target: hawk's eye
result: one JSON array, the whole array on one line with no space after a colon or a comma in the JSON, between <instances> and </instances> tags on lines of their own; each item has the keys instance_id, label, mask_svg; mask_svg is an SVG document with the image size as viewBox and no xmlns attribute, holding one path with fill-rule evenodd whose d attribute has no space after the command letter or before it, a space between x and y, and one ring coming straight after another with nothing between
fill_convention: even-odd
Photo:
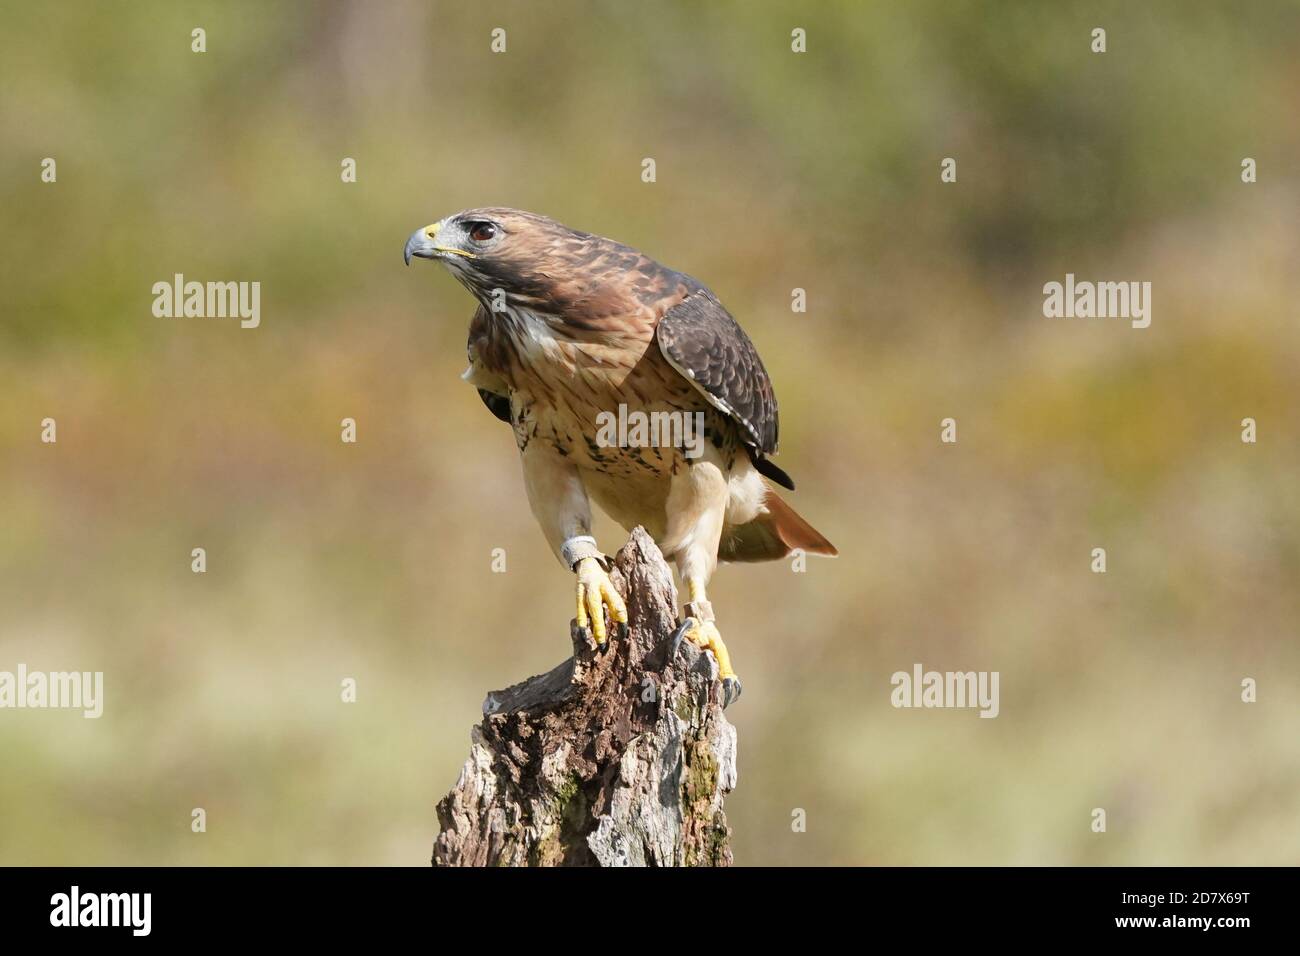
<instances>
[{"instance_id":1,"label":"hawk's eye","mask_svg":"<svg viewBox=\"0 0 1300 956\"><path fill-rule=\"evenodd\" d=\"M490 240L497 235L497 227L491 223L483 222L479 222L474 224L470 230L469 235L471 239L477 242L485 242Z\"/></svg>"}]
</instances>

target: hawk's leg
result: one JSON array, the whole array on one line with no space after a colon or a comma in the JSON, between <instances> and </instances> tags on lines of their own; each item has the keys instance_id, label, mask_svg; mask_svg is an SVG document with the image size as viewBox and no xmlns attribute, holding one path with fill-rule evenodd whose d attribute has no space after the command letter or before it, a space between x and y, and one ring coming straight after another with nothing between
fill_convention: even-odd
<instances>
[{"instance_id":1,"label":"hawk's leg","mask_svg":"<svg viewBox=\"0 0 1300 956\"><path fill-rule=\"evenodd\" d=\"M743 687L731 664L729 654L714 621L711 605L705 596L704 586L698 579L688 578L687 583L691 599L686 607L687 615L684 621L672 635L669 652L670 659L675 656L684 638L704 650L710 651L717 662L722 685L724 709L740 697Z\"/></svg>"},{"instance_id":2,"label":"hawk's leg","mask_svg":"<svg viewBox=\"0 0 1300 956\"><path fill-rule=\"evenodd\" d=\"M741 684L732 667L729 655L714 620L712 609L706 595L706 586L717 564L718 547L725 519L729 496L726 472L715 447L707 446L703 458L674 474L667 501L668 528L661 547L675 558L680 578L688 589L689 599L682 624L672 636L670 658L675 655L683 638L711 652L718 665L725 707L740 696Z\"/></svg>"},{"instance_id":3,"label":"hawk's leg","mask_svg":"<svg viewBox=\"0 0 1300 956\"><path fill-rule=\"evenodd\" d=\"M686 618L672 635L672 642L668 649L669 659L675 657L683 639L687 640L702 650L708 650L718 663L718 677L723 683L723 707L728 706L735 702L744 688L731 665L731 657L714 621L714 608L705 596L705 586L698 578L687 578L686 585L690 592L690 601L686 608Z\"/></svg>"},{"instance_id":4,"label":"hawk's leg","mask_svg":"<svg viewBox=\"0 0 1300 956\"><path fill-rule=\"evenodd\" d=\"M608 606L610 616L621 636L626 638L628 616L624 602L596 557L590 556L579 559L574 568L577 579L576 592L577 603L575 620L579 628L593 635L597 647L603 651L609 648L605 610Z\"/></svg>"},{"instance_id":5,"label":"hawk's leg","mask_svg":"<svg viewBox=\"0 0 1300 956\"><path fill-rule=\"evenodd\" d=\"M606 608L613 625L625 634L628 618L625 604L608 576L605 557L590 534L591 516L587 492L577 471L565 458L537 442L525 441L521 445L521 458L530 505L547 540L558 558L576 577L576 626L592 636L598 648L607 650L609 631L606 621Z\"/></svg>"}]
</instances>

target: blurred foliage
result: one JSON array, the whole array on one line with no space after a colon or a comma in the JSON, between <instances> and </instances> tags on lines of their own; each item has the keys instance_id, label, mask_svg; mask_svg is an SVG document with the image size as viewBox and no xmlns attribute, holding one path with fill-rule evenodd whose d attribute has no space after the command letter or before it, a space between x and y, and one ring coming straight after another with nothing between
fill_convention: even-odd
<instances>
[{"instance_id":1,"label":"blurred foliage","mask_svg":"<svg viewBox=\"0 0 1300 956\"><path fill-rule=\"evenodd\" d=\"M64 712L0 711L0 863L410 863L428 860L436 800L455 780L484 692L552 666L566 651L572 589L529 516L511 438L459 379L470 300L436 268L401 268L400 249L411 229L468 205L515 204L630 243L712 285L757 341L782 398L783 465L800 483L794 502L844 553L797 576L785 564L721 569L711 593L747 692L731 713L741 736L740 786L727 805L741 863L1291 864L1300 858L1300 651L1300 467L1297 190L1300 5L1291 2L1005 3L30 3L0 2L0 574L0 668L105 670L107 710L98 722ZM914 664L1001 671L1002 716L893 710L888 675ZM1065 274L1153 282L1154 324L1043 319L1041 285ZM150 286L174 275L262 282L262 327L152 316ZM960 443L939 445L938 421L958 418ZM1259 679L1260 703L1238 702L1241 677ZM338 442L343 416L359 420L359 444ZM59 420L57 446L36 440L45 416ZM208 809L209 833L190 834L190 808ZM1260 421L1259 445L1239 442L1244 416ZM359 680L358 704L338 702L342 677ZM958 184L939 183L942 157L958 158ZM1109 549L1109 573L1088 572L1094 546ZM1241 157L1259 161L1260 182L1240 183ZM1108 53L1088 52L1092 27L1108 29ZM1096 806L1110 812L1106 836L1087 829ZM358 159L359 182L340 183L342 157ZM58 184L38 180L43 157L58 159ZM790 53L792 27L808 30L808 54ZM808 289L808 314L789 312L794 286ZM208 573L189 572L194 546L208 549ZM507 549L508 573L489 573L493 547ZM507 28L508 53L489 52L495 26ZM193 27L207 29L207 53L189 51ZM645 156L657 159L658 183L639 181ZM808 811L808 833L791 833L792 809Z\"/></svg>"}]
</instances>

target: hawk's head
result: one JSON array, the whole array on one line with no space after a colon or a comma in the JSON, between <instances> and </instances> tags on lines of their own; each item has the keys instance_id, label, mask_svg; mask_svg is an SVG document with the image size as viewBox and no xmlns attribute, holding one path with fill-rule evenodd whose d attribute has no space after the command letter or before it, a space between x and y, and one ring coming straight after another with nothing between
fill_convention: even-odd
<instances>
[{"instance_id":1,"label":"hawk's head","mask_svg":"<svg viewBox=\"0 0 1300 956\"><path fill-rule=\"evenodd\" d=\"M612 240L572 229L545 216L509 208L489 207L462 211L415 231L407 241L403 255L408 265L412 257L438 260L490 310L503 295L508 306L565 318L571 324L582 326L609 316L624 315L666 295L677 294L694 281L662 266L633 249Z\"/></svg>"},{"instance_id":2,"label":"hawk's head","mask_svg":"<svg viewBox=\"0 0 1300 956\"><path fill-rule=\"evenodd\" d=\"M599 238L572 230L544 216L502 207L486 207L459 212L415 231L406 242L404 257L408 266L412 257L439 260L477 296L500 287L507 295L537 293L542 280L554 277L557 266L573 264Z\"/></svg>"}]
</instances>

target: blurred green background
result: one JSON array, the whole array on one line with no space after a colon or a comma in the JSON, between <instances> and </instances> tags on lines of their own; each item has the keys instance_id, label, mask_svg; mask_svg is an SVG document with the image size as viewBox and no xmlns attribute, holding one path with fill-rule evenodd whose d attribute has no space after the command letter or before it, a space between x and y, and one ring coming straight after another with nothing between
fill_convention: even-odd
<instances>
[{"instance_id":1,"label":"blurred green background","mask_svg":"<svg viewBox=\"0 0 1300 956\"><path fill-rule=\"evenodd\" d=\"M485 692L554 666L567 652L572 587L529 515L512 438L459 379L471 300L440 268L402 268L400 249L412 229L469 205L514 204L629 243L711 285L758 343L782 401L782 465L800 484L790 501L842 549L838 561L721 568L710 592L746 691L729 715L740 731L740 785L727 804L739 864L1275 864L1300 862L1300 331L1300 107L1300 6L1294 3L71 3L5 2L0 23L0 669L104 670L107 710L98 722L70 712L0 711L0 864L425 864L436 829L434 803L455 783ZM1001 671L1001 715L892 709L889 676L913 665ZM1043 318L1041 286L1064 277L1153 282L1153 324ZM151 315L153 282L186 278L262 282L262 326ZM939 444L939 421L957 418L959 444ZM341 418L358 419L359 444L339 442ZM1090 550L1108 548L1109 573L1090 573ZM1259 703L1239 702L1242 677L1259 681ZM1092 27L1108 29L1108 53L1089 52ZM39 443L42 418L58 420L58 444ZM1259 444L1239 441L1245 416L1259 420ZM958 159L958 183L940 183L939 162ZM191 548L207 548L208 573L190 572ZM191 808L207 809L208 833L190 833ZM1107 808L1108 833L1090 832L1092 807ZM342 678L358 680L358 703L340 703ZM1258 160L1259 183L1240 182L1244 156ZM807 29L808 53L790 53L792 28ZM358 160L358 183L340 182L342 158ZM507 53L489 52L492 28L507 29ZM57 159L58 183L40 182L42 158ZM792 288L807 289L808 313L790 312ZM506 549L508 573L491 574L491 549ZM624 538L608 521L598 533L610 551ZM207 30L207 53L190 52L192 28ZM658 182L640 181L642 158L657 160ZM807 811L807 833L791 832L793 809Z\"/></svg>"}]
</instances>

